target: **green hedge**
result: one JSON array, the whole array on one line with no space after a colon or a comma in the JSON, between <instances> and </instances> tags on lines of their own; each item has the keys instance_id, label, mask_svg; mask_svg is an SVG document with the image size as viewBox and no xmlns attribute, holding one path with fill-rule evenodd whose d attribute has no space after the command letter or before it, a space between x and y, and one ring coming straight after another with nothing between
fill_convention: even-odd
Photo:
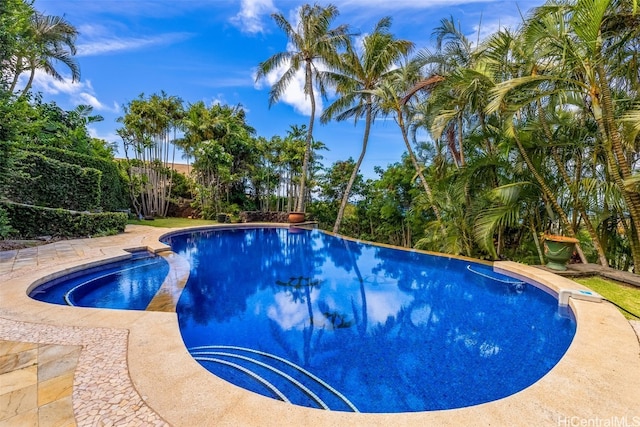
<instances>
[{"instance_id":1,"label":"green hedge","mask_svg":"<svg viewBox=\"0 0 640 427\"><path fill-rule=\"evenodd\" d=\"M22 238L31 238L39 236L82 237L119 233L124 231L127 221L127 215L123 213L110 212L104 213L93 213L77 212L68 210L47 208L4 201L0 201L0 206L6 210L10 220L10 226L16 230Z\"/></svg>"},{"instance_id":2,"label":"green hedge","mask_svg":"<svg viewBox=\"0 0 640 427\"><path fill-rule=\"evenodd\" d=\"M10 200L33 205L61 208L75 210L94 210L100 208L101 192L101 180L102 172L96 169L83 167L48 158L41 154L19 150L14 155L11 180L5 184L5 192Z\"/></svg>"},{"instance_id":3,"label":"green hedge","mask_svg":"<svg viewBox=\"0 0 640 427\"><path fill-rule=\"evenodd\" d=\"M63 162L77 165L83 167L96 169L102 171L101 190L101 206L104 211L114 211L128 208L130 204L125 178L121 173L115 161L108 160L47 146L38 145L34 145L27 148L30 151L38 152L50 158Z\"/></svg>"}]
</instances>

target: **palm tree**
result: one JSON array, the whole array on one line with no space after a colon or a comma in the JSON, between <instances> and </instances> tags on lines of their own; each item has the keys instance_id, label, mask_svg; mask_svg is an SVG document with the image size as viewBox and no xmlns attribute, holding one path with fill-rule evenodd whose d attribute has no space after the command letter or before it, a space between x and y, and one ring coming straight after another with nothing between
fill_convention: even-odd
<instances>
[{"instance_id":1,"label":"palm tree","mask_svg":"<svg viewBox=\"0 0 640 427\"><path fill-rule=\"evenodd\" d=\"M299 197L304 196L298 193L298 199L296 199L296 185L295 181L300 179L305 153L301 144L305 140L307 133L307 125L290 125L286 135L283 141L282 148L280 152L280 164L285 167L284 194L286 194L287 210L290 211L295 208L298 204Z\"/></svg>"},{"instance_id":2,"label":"palm tree","mask_svg":"<svg viewBox=\"0 0 640 427\"><path fill-rule=\"evenodd\" d=\"M35 12L31 3L23 0L3 0L0 4L0 46L0 89L4 90L8 90L11 82L16 75L18 52L26 46L29 46L23 42L29 38L31 33L30 28L31 17Z\"/></svg>"},{"instance_id":3,"label":"palm tree","mask_svg":"<svg viewBox=\"0 0 640 427\"><path fill-rule=\"evenodd\" d=\"M317 85L321 96L325 96L326 92L318 65L323 62L333 63L338 49L346 44L348 37L346 24L333 29L329 28L332 22L338 15L338 9L333 5L323 6L305 4L299 8L298 14L299 22L295 27L279 12L271 16L288 37L291 49L276 54L259 64L256 80L262 79L269 73L285 67L286 71L272 87L270 93L269 102L270 106L279 100L296 74L300 69L304 70L305 81L304 92L309 98L311 105L311 111L306 140L302 172L300 177L299 194L297 202L296 211L303 212L305 204L306 182L313 137L313 129L316 107L316 103L314 91L314 79Z\"/></svg>"},{"instance_id":4,"label":"palm tree","mask_svg":"<svg viewBox=\"0 0 640 427\"><path fill-rule=\"evenodd\" d=\"M125 154L128 159L128 149L132 148L136 162L128 168L131 176L136 175L141 185L136 191L140 191L142 214L146 216L166 216L172 183L170 170L173 166L175 158L175 150L176 130L183 116L182 100L176 96L168 96L163 90L160 95L154 94L147 99L141 94L138 99L132 100L124 109L126 114L117 120L125 126L117 131L124 141Z\"/></svg>"},{"instance_id":5,"label":"palm tree","mask_svg":"<svg viewBox=\"0 0 640 427\"><path fill-rule=\"evenodd\" d=\"M413 43L406 40L398 40L389 32L391 17L385 17L377 23L372 33L364 37L363 41L362 52L358 53L352 43L348 43L346 52L339 56L337 63L331 64L337 69L326 73L327 78L335 84L337 93L342 95L328 107L322 115L321 121L326 123L333 118L339 121L354 118L356 122L361 117L365 116L365 127L360 156L357 160L346 187L334 225L333 232L338 233L346 206L355 180L366 152L371 124L380 110L372 93L392 71L395 64L412 49Z\"/></svg>"},{"instance_id":6,"label":"palm tree","mask_svg":"<svg viewBox=\"0 0 640 427\"><path fill-rule=\"evenodd\" d=\"M256 131L247 124L244 110L240 105L234 106L215 104L208 108L200 101L188 106L181 123L184 133L183 137L176 142L190 156L194 157L193 172L197 180L197 188L200 202L206 217L223 212L223 202L229 203L233 192L244 186L244 178L249 175L256 166L255 140L252 135ZM244 187L240 190L244 195Z\"/></svg>"},{"instance_id":7,"label":"palm tree","mask_svg":"<svg viewBox=\"0 0 640 427\"><path fill-rule=\"evenodd\" d=\"M90 105L84 104L80 104L72 111L77 115L84 125L87 125L92 123L101 122L104 120L104 117L98 114L92 114L94 111L94 107Z\"/></svg>"},{"instance_id":8,"label":"palm tree","mask_svg":"<svg viewBox=\"0 0 640 427\"><path fill-rule=\"evenodd\" d=\"M430 186L423 173L423 169L418 162L417 158L409 140L409 123L407 123L408 107L405 98L407 92L416 85L419 77L418 70L418 65L414 62L409 62L402 67L393 71L373 90L369 92L377 98L376 102L384 115L392 114L400 130L411 161L416 171L416 176L419 178L438 222L442 222L440 211L436 203ZM444 226L440 227L444 230Z\"/></svg>"},{"instance_id":9,"label":"palm tree","mask_svg":"<svg viewBox=\"0 0 640 427\"><path fill-rule=\"evenodd\" d=\"M62 81L63 77L55 68L56 62L60 62L68 67L72 75L72 82L80 81L80 72L79 65L73 57L76 53L75 41L78 34L77 29L62 17L47 15L36 12L31 17L31 36L22 45L15 57L14 75L9 89L10 93L14 91L20 75L24 72L29 72L29 80L22 90L22 94L26 94L31 87L37 70L41 69L58 81Z\"/></svg>"},{"instance_id":10,"label":"palm tree","mask_svg":"<svg viewBox=\"0 0 640 427\"><path fill-rule=\"evenodd\" d=\"M438 197L443 216L447 217L447 224L431 224L448 230L441 235L448 237L433 240L441 247L446 241L457 243L445 245L449 248L464 248L464 253L470 254L472 250L472 236L470 232L473 212L476 206L472 196L478 196L489 188L499 186L494 146L495 134L488 125L488 119L484 111L490 89L495 85L492 74L480 55L478 50L455 23L453 18L443 19L433 33L436 39L436 51L422 50L414 61L419 64L425 76L406 92L404 103L414 100L416 113L411 125L414 132L421 128L427 129L436 147L446 147L455 171L446 173L437 180L432 178L444 192ZM476 170L480 167L489 171L487 181L470 180L468 170ZM428 96L417 97L419 92L427 92ZM442 184L443 179L449 185L447 190ZM422 239L422 246L429 239ZM458 239L451 239L455 235L459 235ZM470 165L470 160L476 164Z\"/></svg>"},{"instance_id":11,"label":"palm tree","mask_svg":"<svg viewBox=\"0 0 640 427\"><path fill-rule=\"evenodd\" d=\"M466 162L464 145L465 119L472 119L474 114L470 114L470 104L475 100L486 84L484 75L481 70L476 70L474 66L475 58L475 52L470 41L455 24L452 16L448 19L442 19L440 25L432 32L436 39L436 51L423 50L416 56L416 62L426 69L426 77L421 80L409 90L405 98L406 103L419 91L427 89L431 92L430 97L420 108L427 113L424 117L433 139L440 139L443 135L447 142L447 146L457 167L464 167Z\"/></svg>"}]
</instances>

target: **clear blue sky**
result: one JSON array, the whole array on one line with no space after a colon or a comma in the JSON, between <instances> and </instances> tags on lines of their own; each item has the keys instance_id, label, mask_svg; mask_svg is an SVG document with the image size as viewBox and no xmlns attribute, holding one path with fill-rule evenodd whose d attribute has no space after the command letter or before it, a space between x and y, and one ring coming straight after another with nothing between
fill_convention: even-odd
<instances>
[{"instance_id":1,"label":"clear blue sky","mask_svg":"<svg viewBox=\"0 0 640 427\"><path fill-rule=\"evenodd\" d=\"M93 135L111 142L122 144L115 131L120 126L115 120L122 115L122 106L144 93L148 95L162 91L182 98L186 104L202 100L208 105L217 102L233 105L240 104L246 109L249 124L262 136L285 135L290 124L308 124L308 107L300 88L292 87L281 102L269 108L268 103L269 82L256 83L254 77L257 64L274 54L286 49L287 39L274 24L269 14L280 11L294 23L296 8L306 2L291 0L36 0L34 8L47 14L63 16L79 30L77 59L81 68L80 83L57 82L42 74L38 75L33 89L43 92L45 101L56 101L62 108L71 109L80 104L89 104L106 119L90 126ZM479 27L481 37L494 31L501 26L515 28L521 20L520 13L542 4L542 0L511 1L416 0L347 0L333 2L341 12L335 24L349 24L354 32L368 33L380 18L391 15L393 22L391 30L397 37L414 41L417 50L432 47L432 32L442 18L454 17L466 35L476 41ZM359 155L363 126L350 121L316 126L315 138L326 144L330 151L322 153L326 165ZM373 177L373 166L384 166L399 161L405 149L395 121L378 120L372 130L369 148L362 170L366 176ZM59 72L68 73L61 64Z\"/></svg>"}]
</instances>

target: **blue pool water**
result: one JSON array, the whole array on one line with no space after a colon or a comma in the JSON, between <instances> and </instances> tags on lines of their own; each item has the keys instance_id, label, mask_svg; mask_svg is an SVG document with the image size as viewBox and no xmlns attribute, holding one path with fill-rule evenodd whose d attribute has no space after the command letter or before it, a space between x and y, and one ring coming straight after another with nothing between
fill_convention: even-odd
<instances>
[{"instance_id":1,"label":"blue pool water","mask_svg":"<svg viewBox=\"0 0 640 427\"><path fill-rule=\"evenodd\" d=\"M44 283L33 290L29 295L34 299L57 304L87 307L144 310L155 295L169 272L169 264L161 257L153 256L147 252L134 253L130 260L116 262L82 271Z\"/></svg>"},{"instance_id":2,"label":"blue pool water","mask_svg":"<svg viewBox=\"0 0 640 427\"><path fill-rule=\"evenodd\" d=\"M379 412L404 412L459 408L503 398L528 387L548 372L565 353L575 333L575 319L558 313L557 299L533 285L493 272L490 267L480 264L349 241L314 230L265 228L205 231L172 235L164 241L191 263L191 274L177 306L177 314L183 339L192 356L213 374L248 390L298 405L342 411Z\"/></svg>"}]
</instances>

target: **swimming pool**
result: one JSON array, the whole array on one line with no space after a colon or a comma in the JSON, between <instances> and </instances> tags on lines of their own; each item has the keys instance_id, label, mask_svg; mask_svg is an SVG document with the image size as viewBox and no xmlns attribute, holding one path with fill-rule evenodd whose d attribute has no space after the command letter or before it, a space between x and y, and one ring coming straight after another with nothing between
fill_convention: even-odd
<instances>
[{"instance_id":1,"label":"swimming pool","mask_svg":"<svg viewBox=\"0 0 640 427\"><path fill-rule=\"evenodd\" d=\"M500 399L524 389L545 375L562 357L576 332L574 317L558 312L557 299L538 287L510 277L495 274L489 266L466 261L350 241L315 230L272 228L259 228L178 233L163 239L173 250L190 261L191 273L176 310L183 340L193 357L213 374L248 390L303 406L341 411L380 412L406 412L458 408Z\"/></svg>"},{"instance_id":2,"label":"swimming pool","mask_svg":"<svg viewBox=\"0 0 640 427\"><path fill-rule=\"evenodd\" d=\"M135 251L129 259L78 271L39 285L29 293L30 297L40 301L63 305L104 308L138 310L145 310L160 288L169 271L169 265L163 258L145 251Z\"/></svg>"}]
</instances>

